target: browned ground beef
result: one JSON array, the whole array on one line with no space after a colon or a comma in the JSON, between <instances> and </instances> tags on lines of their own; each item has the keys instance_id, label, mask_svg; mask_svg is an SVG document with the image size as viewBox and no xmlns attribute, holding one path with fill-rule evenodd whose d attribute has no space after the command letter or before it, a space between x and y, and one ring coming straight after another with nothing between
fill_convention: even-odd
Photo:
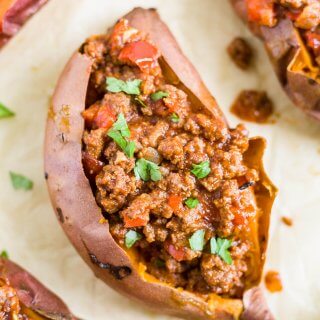
<instances>
[{"instance_id":1,"label":"browned ground beef","mask_svg":"<svg viewBox=\"0 0 320 320\"><path fill-rule=\"evenodd\" d=\"M227 49L229 55L234 63L241 69L245 70L249 68L251 64L253 55L253 52L251 47L248 42L244 39L239 37L237 37L230 43Z\"/></svg>"},{"instance_id":2,"label":"browned ground beef","mask_svg":"<svg viewBox=\"0 0 320 320\"><path fill-rule=\"evenodd\" d=\"M253 248L253 244L250 238L250 222L257 217L259 210L256 206L253 184L258 178L257 172L244 164L243 155L248 148L247 132L241 124L235 129L228 129L223 119L215 118L207 112L191 104L186 93L177 87L165 82L156 59L150 72L142 72L138 66L120 61L118 56L124 44L113 36L100 36L88 39L82 49L94 62L87 99L86 128L83 138L85 159L89 158L97 164L88 174L95 192L97 201L110 225L110 231L118 243L125 248L125 238L129 229L138 232L141 237L133 246L147 267L147 271L159 279L175 286L202 293L210 292L233 297L241 296L250 275L248 271ZM107 134L111 127L101 128L87 115L96 108L108 110L115 121L120 114L124 115L131 134L128 139L135 142L134 158L129 158L125 153ZM106 89L105 80L110 77L125 80L142 79L140 97L122 92L116 93ZM133 169L138 159L145 159L159 166L162 178L157 181L137 179ZM209 240L215 237L232 241L230 252L233 262L229 264L217 254L210 253ZM202 250L192 250L189 239L198 230L205 230L205 244ZM210 173L205 177L199 178L191 172L192 166L209 161ZM149 95L160 90L166 92L167 96L154 102ZM185 200L189 198L197 199L200 203L194 208L187 207ZM126 221L144 221L143 225L134 227L125 227ZM144 35L133 33L132 42L142 39L147 41ZM99 172L93 179L92 172ZM173 116L178 117L178 121L173 121Z\"/></svg>"}]
</instances>

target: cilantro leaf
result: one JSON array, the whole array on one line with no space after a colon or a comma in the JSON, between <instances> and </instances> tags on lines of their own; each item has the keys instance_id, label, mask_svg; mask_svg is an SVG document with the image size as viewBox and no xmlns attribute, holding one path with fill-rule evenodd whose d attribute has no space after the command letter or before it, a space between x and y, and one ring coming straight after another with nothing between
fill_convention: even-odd
<instances>
[{"instance_id":1,"label":"cilantro leaf","mask_svg":"<svg viewBox=\"0 0 320 320\"><path fill-rule=\"evenodd\" d=\"M110 129L107 135L115 141L118 146L122 149L127 156L129 158L133 158L134 153L135 149L135 142L126 140L121 134L121 132L116 130Z\"/></svg>"},{"instance_id":2,"label":"cilantro leaf","mask_svg":"<svg viewBox=\"0 0 320 320\"><path fill-rule=\"evenodd\" d=\"M143 107L146 108L148 107L144 101L137 96L133 99L136 101Z\"/></svg>"},{"instance_id":3,"label":"cilantro leaf","mask_svg":"<svg viewBox=\"0 0 320 320\"><path fill-rule=\"evenodd\" d=\"M0 102L0 119L3 118L13 117L16 114L13 112Z\"/></svg>"},{"instance_id":4,"label":"cilantro leaf","mask_svg":"<svg viewBox=\"0 0 320 320\"><path fill-rule=\"evenodd\" d=\"M122 112L118 116L117 121L113 124L112 128L115 130L121 131L120 132L123 137L130 137L130 131L127 124L126 120Z\"/></svg>"},{"instance_id":5,"label":"cilantro leaf","mask_svg":"<svg viewBox=\"0 0 320 320\"><path fill-rule=\"evenodd\" d=\"M179 123L180 119L178 115L175 113L174 112L171 116L171 121L175 123Z\"/></svg>"},{"instance_id":6,"label":"cilantro leaf","mask_svg":"<svg viewBox=\"0 0 320 320\"><path fill-rule=\"evenodd\" d=\"M7 259L9 258L9 255L7 251L5 250L4 250L0 253L0 257Z\"/></svg>"},{"instance_id":7,"label":"cilantro leaf","mask_svg":"<svg viewBox=\"0 0 320 320\"><path fill-rule=\"evenodd\" d=\"M152 94L151 93L151 98L153 101L157 101L161 99L169 96L169 93L164 91L158 91L156 92Z\"/></svg>"},{"instance_id":8,"label":"cilantro leaf","mask_svg":"<svg viewBox=\"0 0 320 320\"><path fill-rule=\"evenodd\" d=\"M205 178L211 172L210 163L209 161L204 161L199 164L192 164L192 168L191 172L199 179Z\"/></svg>"},{"instance_id":9,"label":"cilantro leaf","mask_svg":"<svg viewBox=\"0 0 320 320\"><path fill-rule=\"evenodd\" d=\"M228 250L232 245L232 240L225 239L219 238L211 238L210 243L210 249L212 254L216 254L229 265L232 264L232 258L229 250Z\"/></svg>"},{"instance_id":10,"label":"cilantro leaf","mask_svg":"<svg viewBox=\"0 0 320 320\"><path fill-rule=\"evenodd\" d=\"M195 251L202 251L204 247L204 242L205 230L198 230L193 234L189 240L190 248Z\"/></svg>"},{"instance_id":11,"label":"cilantro leaf","mask_svg":"<svg viewBox=\"0 0 320 320\"><path fill-rule=\"evenodd\" d=\"M156 164L143 158L142 158L137 161L135 165L134 172L136 176L137 179L141 179L140 178L144 181L149 181L150 179L153 181L159 181L162 177L159 166Z\"/></svg>"},{"instance_id":12,"label":"cilantro leaf","mask_svg":"<svg viewBox=\"0 0 320 320\"><path fill-rule=\"evenodd\" d=\"M185 203L190 209L195 208L198 206L199 202L199 200L195 198L189 198L185 200Z\"/></svg>"},{"instance_id":13,"label":"cilantro leaf","mask_svg":"<svg viewBox=\"0 0 320 320\"><path fill-rule=\"evenodd\" d=\"M142 238L142 235L137 232L133 230L130 230L126 233L125 238L125 244L127 248L131 248L136 242Z\"/></svg>"},{"instance_id":14,"label":"cilantro leaf","mask_svg":"<svg viewBox=\"0 0 320 320\"><path fill-rule=\"evenodd\" d=\"M31 190L33 187L33 183L31 180L24 176L20 174L12 172L9 172L10 174L11 181L14 188L15 189Z\"/></svg>"},{"instance_id":15,"label":"cilantro leaf","mask_svg":"<svg viewBox=\"0 0 320 320\"><path fill-rule=\"evenodd\" d=\"M107 85L107 90L111 92L117 93L118 92L124 92L128 94L135 95L139 95L140 93L140 87L142 80L138 79L131 80L125 81L112 77L107 77L106 81Z\"/></svg>"},{"instance_id":16,"label":"cilantro leaf","mask_svg":"<svg viewBox=\"0 0 320 320\"><path fill-rule=\"evenodd\" d=\"M127 143L124 149L125 154L130 158L133 158L134 156L135 148L136 146L134 141L126 141Z\"/></svg>"}]
</instances>

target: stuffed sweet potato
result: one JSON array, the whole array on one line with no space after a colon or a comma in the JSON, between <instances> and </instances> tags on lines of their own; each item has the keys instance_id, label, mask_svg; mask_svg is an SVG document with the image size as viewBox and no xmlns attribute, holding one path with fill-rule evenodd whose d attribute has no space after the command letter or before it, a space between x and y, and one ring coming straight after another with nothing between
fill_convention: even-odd
<instances>
[{"instance_id":1,"label":"stuffed sweet potato","mask_svg":"<svg viewBox=\"0 0 320 320\"><path fill-rule=\"evenodd\" d=\"M238 14L249 26L253 33L263 40L277 75L282 85L292 101L308 115L320 121L320 2L316 0L231 0L233 6Z\"/></svg>"},{"instance_id":2,"label":"stuffed sweet potato","mask_svg":"<svg viewBox=\"0 0 320 320\"><path fill-rule=\"evenodd\" d=\"M50 291L26 271L6 258L0 258L0 318L4 319L43 320L47 319L58 320L76 320L67 307L55 294Z\"/></svg>"},{"instance_id":3,"label":"stuffed sweet potato","mask_svg":"<svg viewBox=\"0 0 320 320\"><path fill-rule=\"evenodd\" d=\"M72 243L97 276L118 291L159 312L190 319L238 319L243 314L246 319L273 319L265 304L259 287L267 244L270 213L276 190L264 173L262 159L265 142L262 138L248 139L246 129L241 125L234 129L229 128L221 111L194 68L183 54L173 36L154 9L136 8L122 19L106 34L89 38L73 56L66 67L57 85L48 116L45 145L45 168L49 191L58 219Z\"/></svg>"},{"instance_id":4,"label":"stuffed sweet potato","mask_svg":"<svg viewBox=\"0 0 320 320\"><path fill-rule=\"evenodd\" d=\"M1 0L0 3L0 48L13 36L16 34L26 21L44 5L48 0Z\"/></svg>"}]
</instances>

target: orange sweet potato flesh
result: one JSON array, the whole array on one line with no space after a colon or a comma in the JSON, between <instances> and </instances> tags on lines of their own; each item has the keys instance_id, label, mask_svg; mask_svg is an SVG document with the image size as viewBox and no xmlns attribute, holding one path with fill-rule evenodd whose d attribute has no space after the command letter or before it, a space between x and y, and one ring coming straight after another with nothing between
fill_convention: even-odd
<instances>
[{"instance_id":1,"label":"orange sweet potato flesh","mask_svg":"<svg viewBox=\"0 0 320 320\"><path fill-rule=\"evenodd\" d=\"M244 309L250 310L252 303L243 304L242 299L228 299L213 295L206 296L178 289L159 281L145 272L142 264L138 262L135 256L122 249L115 241L109 231L108 222L100 224L101 210L97 204L88 180L85 175L82 164L82 137L84 129L84 121L80 114L84 109L91 68L91 60L83 54L76 52L69 61L58 82L49 111L46 131L45 148L45 169L50 196L61 225L78 252L98 277L114 289L156 311L188 319L205 319L218 320L239 319ZM164 76L170 81L187 92L190 100L210 112L226 126L226 121L216 102L202 81L198 73L183 54L172 34L160 18L156 10L136 8L125 16L131 26L147 33L162 54L160 62ZM255 138L250 140L250 147L245 156L245 161L260 172L260 181L256 188L256 200L262 211L256 229L260 243L261 259L254 271L259 274L252 290L261 292L257 286L261 277L267 243L270 213L276 190L265 174L262 165L262 159L265 142L262 138ZM255 307L258 303L261 313L273 319L261 295L254 295ZM268 319L261 317L253 318L249 319Z\"/></svg>"},{"instance_id":2,"label":"orange sweet potato flesh","mask_svg":"<svg viewBox=\"0 0 320 320\"><path fill-rule=\"evenodd\" d=\"M247 23L254 34L263 40L264 44L279 80L282 86L292 101L308 115L320 121L320 68L314 65L306 47L305 46L298 31L289 19L282 19L275 27L271 28L248 22L246 0L230 0L235 10L242 20Z\"/></svg>"},{"instance_id":3,"label":"orange sweet potato flesh","mask_svg":"<svg viewBox=\"0 0 320 320\"><path fill-rule=\"evenodd\" d=\"M29 273L13 262L5 258L0 258L0 278L7 282L16 291L23 313L29 316L30 319L37 320L43 319L62 320L78 320L72 314L62 300L42 284Z\"/></svg>"},{"instance_id":4,"label":"orange sweet potato flesh","mask_svg":"<svg viewBox=\"0 0 320 320\"><path fill-rule=\"evenodd\" d=\"M10 38L16 34L26 21L44 5L48 0L1 0L0 3L0 48L6 44Z\"/></svg>"}]
</instances>

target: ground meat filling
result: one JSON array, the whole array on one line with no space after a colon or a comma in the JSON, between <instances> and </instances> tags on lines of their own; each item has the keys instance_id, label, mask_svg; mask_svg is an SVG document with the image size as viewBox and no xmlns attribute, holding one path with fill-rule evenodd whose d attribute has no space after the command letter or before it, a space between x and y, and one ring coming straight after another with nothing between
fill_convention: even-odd
<instances>
[{"instance_id":1,"label":"ground meat filling","mask_svg":"<svg viewBox=\"0 0 320 320\"><path fill-rule=\"evenodd\" d=\"M320 66L320 4L319 0L262 0L258 2L255 0L247 0L248 18L252 22L257 22L262 25L270 27L274 27L282 19L290 19L301 35L309 52L314 59L316 65Z\"/></svg>"},{"instance_id":2,"label":"ground meat filling","mask_svg":"<svg viewBox=\"0 0 320 320\"><path fill-rule=\"evenodd\" d=\"M254 195L254 186L259 174L244 164L243 155L249 147L247 132L242 125L229 130L223 119L215 118L205 110L191 104L186 93L177 85L173 85L164 78L158 59L161 54L146 35L130 27L126 20L121 20L108 35L89 38L81 50L92 59L93 65L87 97L87 107L83 114L86 126L83 138L83 161L84 167L104 216L109 222L111 234L125 250L135 250L150 274L174 286L205 294L212 293L232 297L240 297L250 281L250 263L253 255L259 255L255 232L251 229L259 214Z\"/></svg>"}]
</instances>

